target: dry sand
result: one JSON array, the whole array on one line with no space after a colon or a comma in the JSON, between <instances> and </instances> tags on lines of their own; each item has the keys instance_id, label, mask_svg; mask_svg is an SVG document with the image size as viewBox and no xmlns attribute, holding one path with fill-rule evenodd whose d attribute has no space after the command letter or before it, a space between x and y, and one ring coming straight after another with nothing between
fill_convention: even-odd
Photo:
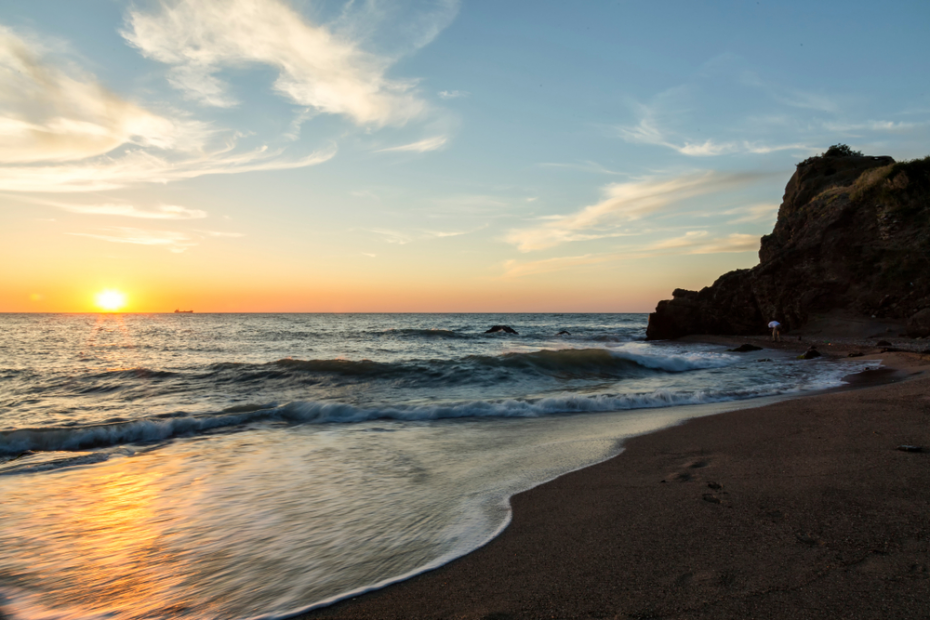
<instances>
[{"instance_id":1,"label":"dry sand","mask_svg":"<svg viewBox=\"0 0 930 620\"><path fill-rule=\"evenodd\" d=\"M630 440L620 456L513 497L513 522L501 536L468 556L407 581L306 615L302 618L388 619L629 618L917 618L930 619L930 372L930 356L890 353L879 356L899 373L866 373L860 389L821 394L690 421L680 426ZM863 348L859 341L831 344L829 351L842 355ZM925 447L923 453L897 450L905 444Z\"/></svg>"}]
</instances>

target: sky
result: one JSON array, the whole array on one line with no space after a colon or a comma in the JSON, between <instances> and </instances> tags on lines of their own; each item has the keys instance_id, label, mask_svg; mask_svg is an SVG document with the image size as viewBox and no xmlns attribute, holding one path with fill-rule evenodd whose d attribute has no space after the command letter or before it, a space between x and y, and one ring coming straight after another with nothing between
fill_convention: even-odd
<instances>
[{"instance_id":1,"label":"sky","mask_svg":"<svg viewBox=\"0 0 930 620\"><path fill-rule=\"evenodd\" d=\"M785 187L798 162L840 142L871 155L908 159L930 155L930 3L924 0L890 2L689 0L588 2L217 0L37 0L0 3L0 312L81 312L98 310L94 300L105 289L126 295L125 311L268 312L645 312L677 288L701 289L725 272L758 264L759 237L771 231Z\"/></svg>"}]
</instances>

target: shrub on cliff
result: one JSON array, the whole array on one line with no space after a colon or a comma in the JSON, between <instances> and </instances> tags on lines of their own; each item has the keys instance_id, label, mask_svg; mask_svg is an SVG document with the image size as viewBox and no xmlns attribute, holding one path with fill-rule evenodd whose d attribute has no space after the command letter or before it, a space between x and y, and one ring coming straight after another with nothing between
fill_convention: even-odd
<instances>
[{"instance_id":1,"label":"shrub on cliff","mask_svg":"<svg viewBox=\"0 0 930 620\"><path fill-rule=\"evenodd\" d=\"M863 157L863 152L854 150L846 144L839 143L835 145L830 146L825 152L818 156L813 156L799 163L797 167L800 167L811 163L815 160L823 158L846 157Z\"/></svg>"}]
</instances>

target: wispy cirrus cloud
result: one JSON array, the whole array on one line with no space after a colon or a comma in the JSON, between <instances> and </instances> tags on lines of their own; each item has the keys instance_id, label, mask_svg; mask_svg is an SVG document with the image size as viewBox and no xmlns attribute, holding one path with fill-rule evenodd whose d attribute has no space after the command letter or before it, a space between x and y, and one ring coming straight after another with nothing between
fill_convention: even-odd
<instances>
[{"instance_id":1,"label":"wispy cirrus cloud","mask_svg":"<svg viewBox=\"0 0 930 620\"><path fill-rule=\"evenodd\" d=\"M602 189L603 199L572 214L551 216L535 226L510 231L504 238L524 252L545 249L569 242L624 235L624 225L697 196L731 190L758 181L763 175L746 173L738 174L725 174L713 172L699 172L666 179L650 179L634 182L609 184Z\"/></svg>"},{"instance_id":2,"label":"wispy cirrus cloud","mask_svg":"<svg viewBox=\"0 0 930 620\"><path fill-rule=\"evenodd\" d=\"M235 232L211 231L200 231L210 237L217 238L241 238L247 236L243 233Z\"/></svg>"},{"instance_id":3,"label":"wispy cirrus cloud","mask_svg":"<svg viewBox=\"0 0 930 620\"><path fill-rule=\"evenodd\" d=\"M673 250L677 253L690 254L737 253L739 252L758 251L760 244L760 237L756 235L737 233L733 233L723 237L710 238L706 229L696 231L688 231L684 235L657 242L646 247L644 251L667 250Z\"/></svg>"},{"instance_id":4,"label":"wispy cirrus cloud","mask_svg":"<svg viewBox=\"0 0 930 620\"><path fill-rule=\"evenodd\" d=\"M166 151L195 152L202 148L214 132L207 124L175 116L171 118L154 113L111 92L90 75L71 63L64 69L47 61L40 46L16 35L12 30L0 26L0 124L0 164L26 164L38 162L66 162L84 159L108 153L122 146L132 146Z\"/></svg>"},{"instance_id":5,"label":"wispy cirrus cloud","mask_svg":"<svg viewBox=\"0 0 930 620\"><path fill-rule=\"evenodd\" d=\"M739 73L739 79L741 83L759 90L765 93L772 99L789 107L820 112L835 113L840 110L841 105L837 98L821 92L814 92L788 87L779 87L770 82L765 81L753 71L744 70Z\"/></svg>"},{"instance_id":6,"label":"wispy cirrus cloud","mask_svg":"<svg viewBox=\"0 0 930 620\"><path fill-rule=\"evenodd\" d=\"M447 142L447 137L443 135L439 135L421 140L413 143L398 146L380 149L376 152L415 152L420 153L438 150L444 146Z\"/></svg>"},{"instance_id":7,"label":"wispy cirrus cloud","mask_svg":"<svg viewBox=\"0 0 930 620\"><path fill-rule=\"evenodd\" d=\"M227 68L253 65L268 67L276 71L275 90L296 104L309 107L324 113L341 115L360 125L402 125L427 111L427 103L416 93L416 81L387 78L386 73L397 58L365 51L358 41L346 35L357 34L365 28L342 25L341 33L321 24L313 23L284 2L277 0L163 0L153 12L134 7L129 11L123 36L144 55L172 67L169 74L170 82L196 101L209 106L229 107L238 104L229 84L217 75ZM428 23L420 26L418 32L428 32L435 24L442 24L457 7L453 4Z\"/></svg>"},{"instance_id":8,"label":"wispy cirrus cloud","mask_svg":"<svg viewBox=\"0 0 930 620\"><path fill-rule=\"evenodd\" d=\"M369 232L376 234L382 237L383 241L392 244L401 245L405 245L411 242L413 238L410 234L399 231L386 229L368 229Z\"/></svg>"},{"instance_id":9,"label":"wispy cirrus cloud","mask_svg":"<svg viewBox=\"0 0 930 620\"><path fill-rule=\"evenodd\" d=\"M801 143L773 144L743 140L721 142L709 139L699 142L693 142L675 135L665 129L660 129L655 118L655 112L643 106L643 116L635 126L622 126L617 128L619 135L628 142L661 146L674 150L683 155L695 157L709 157L739 153L762 154L787 150L810 150L809 146Z\"/></svg>"},{"instance_id":10,"label":"wispy cirrus cloud","mask_svg":"<svg viewBox=\"0 0 930 620\"><path fill-rule=\"evenodd\" d=\"M479 227L466 230L456 231L448 231L421 229L416 229L408 231L403 231L388 229L368 229L368 232L376 234L382 237L383 241L391 244L404 245L416 241L454 237L470 234L486 228L486 224Z\"/></svg>"},{"instance_id":11,"label":"wispy cirrus cloud","mask_svg":"<svg viewBox=\"0 0 930 620\"><path fill-rule=\"evenodd\" d=\"M557 257L531 261L508 260L504 263L501 277L505 279L564 271L581 267L660 255L687 255L750 252L757 252L760 245L760 237L755 235L735 233L721 237L711 237L707 231L687 231L684 235L641 246L637 246L618 252Z\"/></svg>"},{"instance_id":12,"label":"wispy cirrus cloud","mask_svg":"<svg viewBox=\"0 0 930 620\"><path fill-rule=\"evenodd\" d=\"M466 97L470 95L470 93L466 91L454 90L444 90L437 93L439 97L446 100L451 99Z\"/></svg>"},{"instance_id":13,"label":"wispy cirrus cloud","mask_svg":"<svg viewBox=\"0 0 930 620\"><path fill-rule=\"evenodd\" d=\"M696 244L690 253L697 254L734 253L747 252L758 252L761 242L760 236L756 235L737 233L733 233L722 238L719 238L707 243Z\"/></svg>"},{"instance_id":14,"label":"wispy cirrus cloud","mask_svg":"<svg viewBox=\"0 0 930 620\"><path fill-rule=\"evenodd\" d=\"M16 34L0 26L0 156L0 190L20 192L77 192L109 190L140 183L164 183L206 175L296 168L319 164L335 156L334 144L304 156L287 156L283 148L256 147L245 151L238 146L239 133L219 130L207 123L191 120L182 112L173 112L170 119L125 99L103 87L96 78L69 61L49 57L41 46Z\"/></svg>"},{"instance_id":15,"label":"wispy cirrus cloud","mask_svg":"<svg viewBox=\"0 0 930 620\"><path fill-rule=\"evenodd\" d=\"M620 260L628 254L586 254L578 256L559 257L532 261L522 262L515 260L508 260L504 264L503 278L513 278L562 271L577 267Z\"/></svg>"},{"instance_id":16,"label":"wispy cirrus cloud","mask_svg":"<svg viewBox=\"0 0 930 620\"><path fill-rule=\"evenodd\" d=\"M780 205L773 203L762 203L735 208L722 212L723 215L735 215L737 217L728 221L727 224L735 224L766 221L774 221Z\"/></svg>"},{"instance_id":17,"label":"wispy cirrus cloud","mask_svg":"<svg viewBox=\"0 0 930 620\"><path fill-rule=\"evenodd\" d=\"M811 154L817 137L810 130L811 125L821 122L825 116L836 115L842 108L836 98L820 93L809 92L763 80L753 70L743 58L733 54L722 54L707 61L682 83L657 93L646 102L630 102L637 121L617 126L618 135L627 142L660 146L689 157L714 157L738 154L765 154L783 151ZM778 120L777 127L767 121ZM790 121L787 127L783 122L786 118Z\"/></svg>"},{"instance_id":18,"label":"wispy cirrus cloud","mask_svg":"<svg viewBox=\"0 0 930 620\"><path fill-rule=\"evenodd\" d=\"M826 122L823 127L829 131L844 134L878 133L899 134L908 134L918 130L925 129L930 125L930 121L915 122L907 121L871 120L859 122Z\"/></svg>"},{"instance_id":19,"label":"wispy cirrus cloud","mask_svg":"<svg viewBox=\"0 0 930 620\"><path fill-rule=\"evenodd\" d=\"M652 145L669 149L685 156L706 158L733 155L759 155L787 151L796 156L814 155L840 140L856 139L862 146L884 148L892 135L898 144L908 141L915 147L925 142L930 123L925 120L926 111L916 111L918 118L914 118L908 110L891 112L886 120L865 116L861 104L841 94L804 90L762 78L735 55L723 55L708 62L685 82L656 94L645 103L632 101L630 105L636 121L616 126L617 135L629 143ZM710 112L727 109L727 115Z\"/></svg>"},{"instance_id":20,"label":"wispy cirrus cloud","mask_svg":"<svg viewBox=\"0 0 930 620\"><path fill-rule=\"evenodd\" d=\"M282 149L261 148L239 153L231 152L231 148L184 157L173 157L145 151L135 151L117 156L105 156L79 162L32 166L0 166L0 190L22 192L81 192L110 190L141 183L165 183L208 175L291 169L313 166L331 160L337 148L333 145L300 158L286 158Z\"/></svg>"},{"instance_id":21,"label":"wispy cirrus cloud","mask_svg":"<svg viewBox=\"0 0 930 620\"><path fill-rule=\"evenodd\" d=\"M480 226L464 230L456 231L419 230L425 237L442 238L453 237L465 235L477 232L488 227L489 225L485 224Z\"/></svg>"},{"instance_id":22,"label":"wispy cirrus cloud","mask_svg":"<svg viewBox=\"0 0 930 620\"><path fill-rule=\"evenodd\" d=\"M616 175L622 175L627 174L622 172L610 169L596 162L588 160L575 163L546 162L539 164L541 167L554 168L563 168L595 173L599 174Z\"/></svg>"},{"instance_id":23,"label":"wispy cirrus cloud","mask_svg":"<svg viewBox=\"0 0 930 620\"><path fill-rule=\"evenodd\" d=\"M176 205L160 205L149 210L139 208L134 205L124 204L103 204L85 205L58 203L49 203L70 212L89 215L109 215L145 219L168 220L179 220L198 219L207 217L207 212Z\"/></svg>"},{"instance_id":24,"label":"wispy cirrus cloud","mask_svg":"<svg viewBox=\"0 0 930 620\"><path fill-rule=\"evenodd\" d=\"M85 237L115 243L163 247L175 253L180 253L191 247L197 245L197 240L185 233L174 231L158 231L127 227L109 227L97 232L70 232L69 235Z\"/></svg>"},{"instance_id":25,"label":"wispy cirrus cloud","mask_svg":"<svg viewBox=\"0 0 930 620\"><path fill-rule=\"evenodd\" d=\"M242 238L246 234L236 232L201 230L203 231L187 232L164 230L154 230L131 227L105 227L91 232L69 232L65 234L114 243L161 247L175 253L179 253L197 245L205 238L229 239Z\"/></svg>"}]
</instances>

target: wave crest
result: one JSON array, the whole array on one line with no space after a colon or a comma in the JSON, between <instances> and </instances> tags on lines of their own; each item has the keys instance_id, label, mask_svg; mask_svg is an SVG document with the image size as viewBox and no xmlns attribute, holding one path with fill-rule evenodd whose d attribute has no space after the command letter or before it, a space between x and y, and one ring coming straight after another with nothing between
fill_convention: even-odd
<instances>
[{"instance_id":1,"label":"wave crest","mask_svg":"<svg viewBox=\"0 0 930 620\"><path fill-rule=\"evenodd\" d=\"M733 392L729 393L679 392L660 390L652 393L587 396L571 394L539 399L509 399L494 401L471 401L434 405L363 408L347 404L319 402L294 402L282 406L255 410L222 412L213 414L150 418L125 422L70 428L59 427L24 429L0 432L0 455L14 455L28 451L78 451L126 444L160 442L176 437L201 434L225 428L260 422L279 421L295 424L357 423L378 420L416 421L477 417L481 418L538 417L550 415L639 409L735 400L772 394L773 390Z\"/></svg>"}]
</instances>

